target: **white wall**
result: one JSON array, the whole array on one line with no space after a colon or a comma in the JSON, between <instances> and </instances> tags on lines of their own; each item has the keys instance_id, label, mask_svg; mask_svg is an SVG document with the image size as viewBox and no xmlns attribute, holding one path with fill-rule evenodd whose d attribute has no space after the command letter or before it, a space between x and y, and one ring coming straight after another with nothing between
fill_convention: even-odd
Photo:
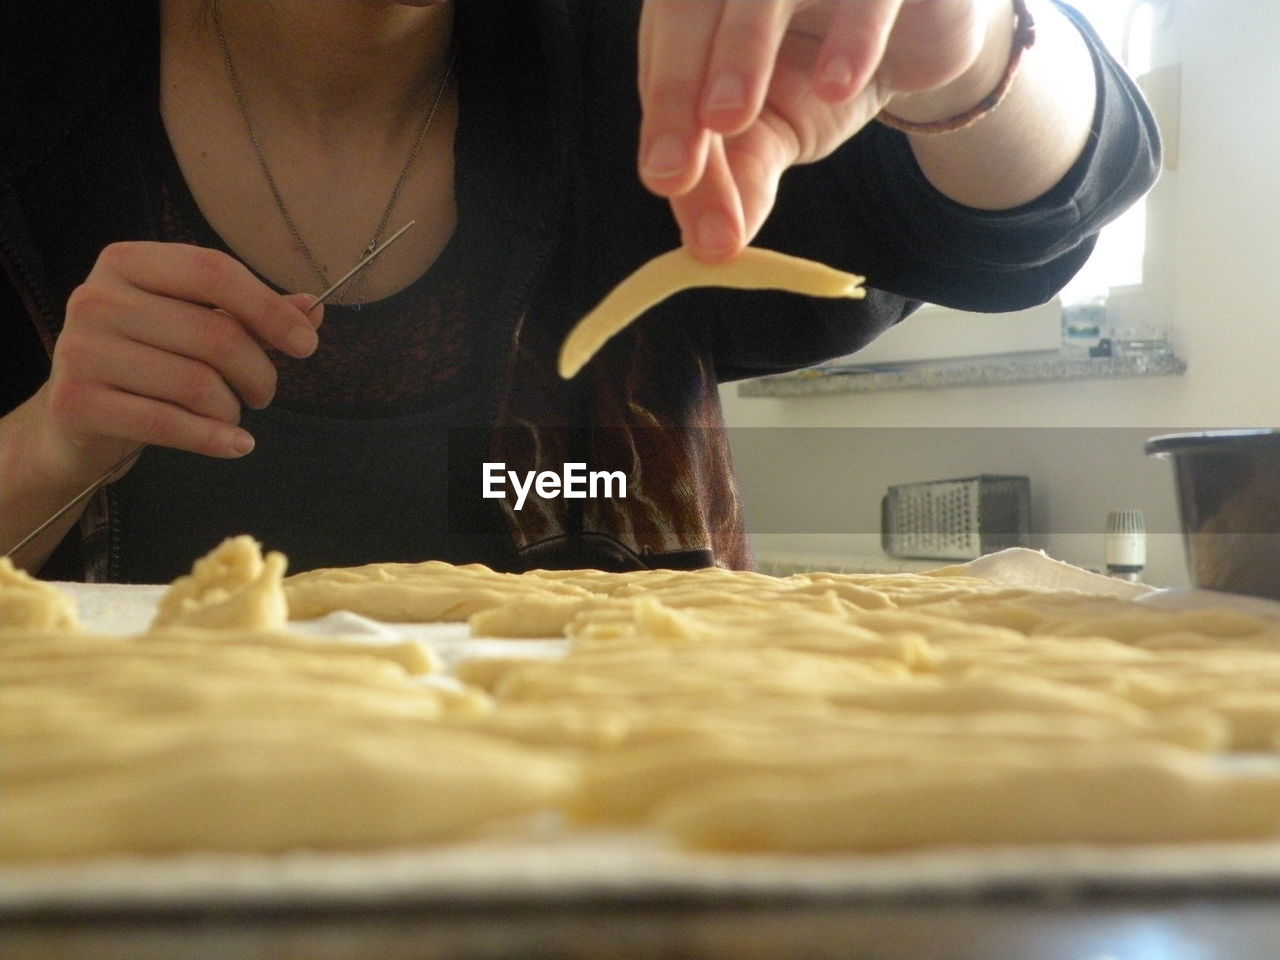
<instances>
[{"instance_id":1,"label":"white wall","mask_svg":"<svg viewBox=\"0 0 1280 960\"><path fill-rule=\"evenodd\" d=\"M1137 506L1147 511L1148 527L1163 533L1150 541L1149 580L1170 586L1185 583L1168 465L1142 456L1144 437L1174 429L1280 424L1280 131L1280 4L1268 0L1179 0L1176 18L1157 38L1157 64L1175 57L1182 63L1179 169L1166 173L1153 198L1146 286L1189 369L1182 377L792 399L741 399L732 385L722 391L731 427L824 428L825 442L813 443L813 433L797 432L788 455L775 454L776 431L736 430L734 442L749 524L759 532L758 549L811 549L866 553L880 495L887 484L950 477L978 471L1024 472L1032 477L1038 544L1062 559L1094 567L1102 562L1101 532L1108 508ZM919 428L971 428L943 434ZM837 531L825 536L807 535L816 528ZM814 515L843 524L824 527Z\"/></svg>"}]
</instances>

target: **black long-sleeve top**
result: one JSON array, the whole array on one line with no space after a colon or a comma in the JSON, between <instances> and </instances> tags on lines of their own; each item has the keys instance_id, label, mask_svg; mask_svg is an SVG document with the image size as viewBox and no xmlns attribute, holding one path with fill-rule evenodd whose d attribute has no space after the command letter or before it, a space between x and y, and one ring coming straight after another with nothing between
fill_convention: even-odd
<instances>
[{"instance_id":1,"label":"black long-sleeve top","mask_svg":"<svg viewBox=\"0 0 1280 960\"><path fill-rule=\"evenodd\" d=\"M215 461L171 451L153 451L98 500L46 570L56 576L159 581L177 574L221 536L249 532L293 556L294 568L375 560L451 559L515 570L540 566L747 566L750 556L716 393L717 382L800 367L855 351L926 301L978 311L1016 310L1049 299L1087 259L1097 231L1151 186L1159 164L1158 133L1139 92L1080 17L1068 8L1093 52L1099 82L1093 132L1085 153L1054 190L1022 208L995 212L970 210L943 196L924 179L904 135L872 123L827 160L788 171L758 243L868 276L870 295L863 301L828 301L781 294L700 289L673 297L613 341L576 381L565 383L554 374L555 353L568 327L636 266L679 243L667 203L644 190L633 171L640 111L634 81L638 0L460 0L458 8L460 119L455 147L459 228L453 260L467 278L472 380L446 403L405 416L371 416L368 409L274 410L248 424L260 436L257 450L243 461ZM45 378L67 298L110 241L170 237L156 196L165 145L157 142L158 19L154 0L8 0L0 14L11 60L0 102L0 414L26 400ZM631 482L626 500L539 500L524 505L480 497L482 462L504 462L510 470L559 470L566 461L625 473Z\"/></svg>"}]
</instances>

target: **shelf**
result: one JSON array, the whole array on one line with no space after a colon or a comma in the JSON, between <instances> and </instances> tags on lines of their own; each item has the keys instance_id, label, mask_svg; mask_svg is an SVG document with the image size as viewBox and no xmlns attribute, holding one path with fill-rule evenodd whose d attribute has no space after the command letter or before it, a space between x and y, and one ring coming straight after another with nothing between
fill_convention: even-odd
<instances>
[{"instance_id":1,"label":"shelf","mask_svg":"<svg viewBox=\"0 0 1280 960\"><path fill-rule=\"evenodd\" d=\"M771 398L867 393L900 390L923 390L1152 377L1179 376L1186 372L1186 362L1169 351L1096 358L1074 358L1055 351L1048 351L890 364L830 365L742 382L738 388L740 397Z\"/></svg>"},{"instance_id":2,"label":"shelf","mask_svg":"<svg viewBox=\"0 0 1280 960\"><path fill-rule=\"evenodd\" d=\"M883 553L872 555L775 551L766 551L757 556L757 569L762 573L782 577L798 574L818 572L850 574L887 574L924 572L964 561L936 559L930 560L895 558Z\"/></svg>"}]
</instances>

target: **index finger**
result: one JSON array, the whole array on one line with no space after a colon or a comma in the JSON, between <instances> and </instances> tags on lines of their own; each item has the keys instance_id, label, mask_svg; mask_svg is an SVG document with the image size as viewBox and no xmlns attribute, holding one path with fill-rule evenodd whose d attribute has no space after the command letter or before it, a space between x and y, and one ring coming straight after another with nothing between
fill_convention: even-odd
<instances>
[{"instance_id":1,"label":"index finger","mask_svg":"<svg viewBox=\"0 0 1280 960\"><path fill-rule=\"evenodd\" d=\"M319 345L313 322L298 304L272 290L241 262L221 251L184 244L139 241L114 245L103 252L98 265L113 272L123 280L150 293L220 309L235 319L264 343L295 357L309 356Z\"/></svg>"},{"instance_id":2,"label":"index finger","mask_svg":"<svg viewBox=\"0 0 1280 960\"><path fill-rule=\"evenodd\" d=\"M689 190L702 176L709 145L709 132L702 125L698 115L707 59L721 15L721 3L704 0L649 0L643 6L640 29L638 86L643 113L640 135L639 172L646 186L659 195L674 196Z\"/></svg>"}]
</instances>

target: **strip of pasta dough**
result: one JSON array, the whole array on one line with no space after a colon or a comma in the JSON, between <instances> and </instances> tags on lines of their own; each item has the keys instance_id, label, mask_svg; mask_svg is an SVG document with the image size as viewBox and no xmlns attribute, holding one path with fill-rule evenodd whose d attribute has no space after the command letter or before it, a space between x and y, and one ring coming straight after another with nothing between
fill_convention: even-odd
<instances>
[{"instance_id":1,"label":"strip of pasta dough","mask_svg":"<svg viewBox=\"0 0 1280 960\"><path fill-rule=\"evenodd\" d=\"M720 781L676 794L658 810L657 821L685 844L700 849L807 852L872 851L946 845L1160 843L1274 838L1280 830L1280 777L1273 772L1238 775L1224 771L1215 759L1153 743L1112 743L1059 749L1012 758L999 752L967 758L963 768L954 763L905 765L899 769L834 773L825 779L762 774Z\"/></svg>"},{"instance_id":2,"label":"strip of pasta dough","mask_svg":"<svg viewBox=\"0 0 1280 960\"><path fill-rule=\"evenodd\" d=\"M743 289L775 289L821 297L860 299L864 297L863 277L843 272L813 261L764 249L747 247L732 261L712 264L700 261L682 247L651 259L618 285L574 327L563 343L559 359L559 372L565 380L574 377L609 339L624 329L645 311L673 294L692 287L715 286Z\"/></svg>"},{"instance_id":3,"label":"strip of pasta dough","mask_svg":"<svg viewBox=\"0 0 1280 960\"><path fill-rule=\"evenodd\" d=\"M38 580L22 570L15 568L7 557L0 557L0 634L9 630L62 631L74 631L80 629L74 600L48 583Z\"/></svg>"}]
</instances>

